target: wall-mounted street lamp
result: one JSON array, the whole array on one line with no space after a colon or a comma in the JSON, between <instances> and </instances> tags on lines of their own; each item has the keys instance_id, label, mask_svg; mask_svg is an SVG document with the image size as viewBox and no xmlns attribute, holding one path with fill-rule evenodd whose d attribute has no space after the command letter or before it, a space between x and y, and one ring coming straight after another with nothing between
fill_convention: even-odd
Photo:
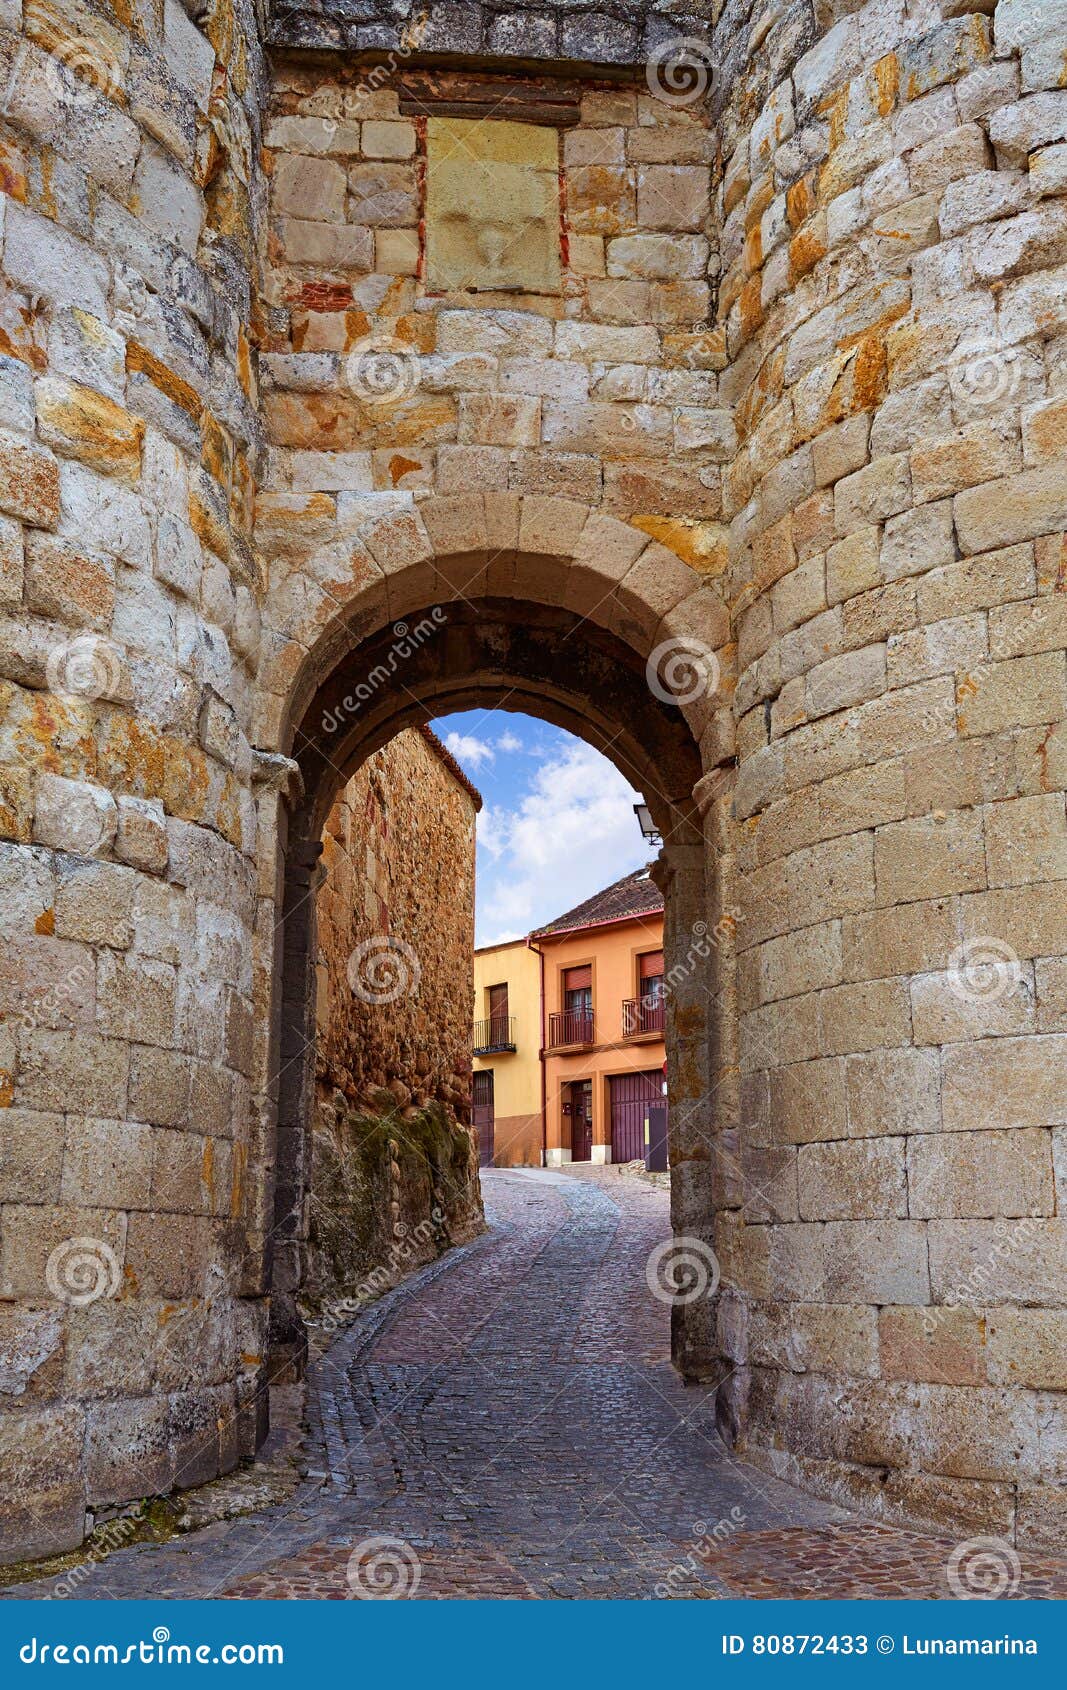
<instances>
[{"instance_id":1,"label":"wall-mounted street lamp","mask_svg":"<svg viewBox=\"0 0 1067 1690\"><path fill-rule=\"evenodd\" d=\"M643 800L633 806L643 836L649 844L658 846L662 844L662 839L652 817L648 806Z\"/></svg>"}]
</instances>

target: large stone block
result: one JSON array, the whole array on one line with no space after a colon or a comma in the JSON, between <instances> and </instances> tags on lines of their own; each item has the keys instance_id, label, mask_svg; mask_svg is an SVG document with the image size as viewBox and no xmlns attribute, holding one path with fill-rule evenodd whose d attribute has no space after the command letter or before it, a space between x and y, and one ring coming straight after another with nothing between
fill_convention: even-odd
<instances>
[{"instance_id":1,"label":"large stone block","mask_svg":"<svg viewBox=\"0 0 1067 1690\"><path fill-rule=\"evenodd\" d=\"M879 1138L871 1140L802 1145L797 1158L800 1216L803 1220L860 1220L902 1216L909 1212L905 1173L904 1138Z\"/></svg>"},{"instance_id":2,"label":"large stone block","mask_svg":"<svg viewBox=\"0 0 1067 1690\"><path fill-rule=\"evenodd\" d=\"M1050 1132L1036 1128L1012 1129L913 1137L908 1140L908 1212L915 1217L978 1218L1052 1215L1055 1206Z\"/></svg>"},{"instance_id":3,"label":"large stone block","mask_svg":"<svg viewBox=\"0 0 1067 1690\"><path fill-rule=\"evenodd\" d=\"M561 281L559 241L558 136L555 130L503 121L490 124L465 119L430 117L427 127L427 261L430 284L442 290L559 292Z\"/></svg>"}]
</instances>

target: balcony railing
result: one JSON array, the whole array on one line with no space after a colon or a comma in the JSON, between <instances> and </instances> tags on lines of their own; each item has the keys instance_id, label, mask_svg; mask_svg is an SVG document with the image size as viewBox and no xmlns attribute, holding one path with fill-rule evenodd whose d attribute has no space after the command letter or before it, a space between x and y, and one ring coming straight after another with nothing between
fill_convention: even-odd
<instances>
[{"instance_id":1,"label":"balcony railing","mask_svg":"<svg viewBox=\"0 0 1067 1690\"><path fill-rule=\"evenodd\" d=\"M549 1048L594 1044L594 1018L592 1010L573 1010L549 1013Z\"/></svg>"},{"instance_id":2,"label":"balcony railing","mask_svg":"<svg viewBox=\"0 0 1067 1690\"><path fill-rule=\"evenodd\" d=\"M474 1022L474 1055L482 1055L504 1052L512 1052L516 1050L515 1035L515 1018L508 1016L495 1016Z\"/></svg>"},{"instance_id":3,"label":"balcony railing","mask_svg":"<svg viewBox=\"0 0 1067 1690\"><path fill-rule=\"evenodd\" d=\"M631 1038L643 1035L663 1032L665 1023L665 1000L660 996L650 996L634 999L624 1000L622 1022L623 1038Z\"/></svg>"}]
</instances>

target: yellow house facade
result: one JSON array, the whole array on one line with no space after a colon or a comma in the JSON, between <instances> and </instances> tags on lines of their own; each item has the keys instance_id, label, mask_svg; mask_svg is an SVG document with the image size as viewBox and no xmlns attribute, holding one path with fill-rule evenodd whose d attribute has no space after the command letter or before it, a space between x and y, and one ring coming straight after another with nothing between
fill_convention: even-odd
<instances>
[{"instance_id":1,"label":"yellow house facade","mask_svg":"<svg viewBox=\"0 0 1067 1690\"><path fill-rule=\"evenodd\" d=\"M539 1167L543 1158L543 1109L541 1047L541 967L539 955L522 939L477 949L474 956L474 1004L473 1119L479 1135L479 1156L483 1165Z\"/></svg>"}]
</instances>

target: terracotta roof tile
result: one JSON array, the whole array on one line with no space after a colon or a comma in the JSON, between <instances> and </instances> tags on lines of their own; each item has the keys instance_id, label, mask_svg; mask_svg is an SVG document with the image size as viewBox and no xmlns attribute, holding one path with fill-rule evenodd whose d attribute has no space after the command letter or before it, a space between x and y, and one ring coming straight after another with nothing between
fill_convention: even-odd
<instances>
[{"instance_id":1,"label":"terracotta roof tile","mask_svg":"<svg viewBox=\"0 0 1067 1690\"><path fill-rule=\"evenodd\" d=\"M663 911L662 894L644 867L624 877L531 934L535 938L568 932L648 913Z\"/></svg>"}]
</instances>

